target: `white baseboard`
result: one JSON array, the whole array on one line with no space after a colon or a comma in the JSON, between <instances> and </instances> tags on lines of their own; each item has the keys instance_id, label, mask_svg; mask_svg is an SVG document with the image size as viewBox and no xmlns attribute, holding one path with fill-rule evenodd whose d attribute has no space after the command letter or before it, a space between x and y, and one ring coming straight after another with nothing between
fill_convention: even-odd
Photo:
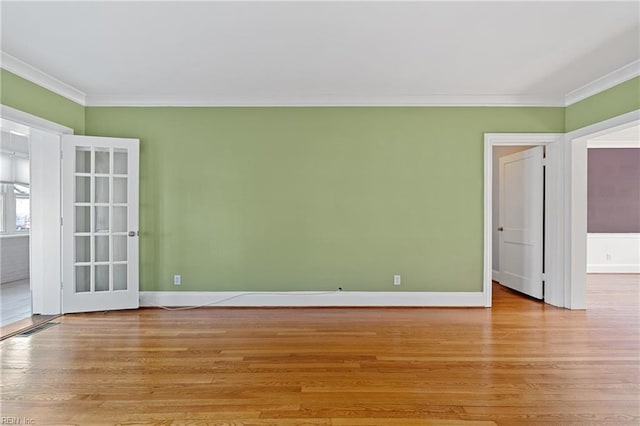
<instances>
[{"instance_id":1,"label":"white baseboard","mask_svg":"<svg viewBox=\"0 0 640 426\"><path fill-rule=\"evenodd\" d=\"M492 280L498 282L500 282L500 271L496 270L492 270Z\"/></svg>"},{"instance_id":2,"label":"white baseboard","mask_svg":"<svg viewBox=\"0 0 640 426\"><path fill-rule=\"evenodd\" d=\"M587 236L587 273L640 273L640 234L636 233L622 233L618 234L606 233L589 233Z\"/></svg>"},{"instance_id":3,"label":"white baseboard","mask_svg":"<svg viewBox=\"0 0 640 426\"><path fill-rule=\"evenodd\" d=\"M140 292L140 307L165 306L169 307L182 306L213 306L236 307L392 307L396 306L413 307L484 307L484 296L482 292L332 292L203 292L178 291L153 291L149 292Z\"/></svg>"}]
</instances>

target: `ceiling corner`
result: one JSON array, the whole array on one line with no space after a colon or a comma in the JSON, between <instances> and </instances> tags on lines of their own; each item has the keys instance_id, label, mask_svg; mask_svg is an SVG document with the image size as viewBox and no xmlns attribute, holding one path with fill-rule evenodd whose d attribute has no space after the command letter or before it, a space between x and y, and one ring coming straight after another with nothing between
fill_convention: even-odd
<instances>
[{"instance_id":1,"label":"ceiling corner","mask_svg":"<svg viewBox=\"0 0 640 426\"><path fill-rule=\"evenodd\" d=\"M565 106L569 106L589 97L597 94L615 86L636 77L640 76L640 58L586 84L566 94L565 99Z\"/></svg>"},{"instance_id":2,"label":"ceiling corner","mask_svg":"<svg viewBox=\"0 0 640 426\"><path fill-rule=\"evenodd\" d=\"M0 66L4 69L42 87L83 106L86 106L86 94L72 86L53 77L39 69L1 50L0 55Z\"/></svg>"}]
</instances>

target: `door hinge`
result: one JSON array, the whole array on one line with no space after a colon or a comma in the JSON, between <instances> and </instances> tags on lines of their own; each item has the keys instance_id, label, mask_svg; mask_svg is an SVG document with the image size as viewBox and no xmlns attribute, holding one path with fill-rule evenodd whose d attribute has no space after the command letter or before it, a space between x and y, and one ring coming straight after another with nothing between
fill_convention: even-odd
<instances>
[{"instance_id":1,"label":"door hinge","mask_svg":"<svg viewBox=\"0 0 640 426\"><path fill-rule=\"evenodd\" d=\"M542 160L542 166L547 166L547 160L548 159L544 158Z\"/></svg>"},{"instance_id":2,"label":"door hinge","mask_svg":"<svg viewBox=\"0 0 640 426\"><path fill-rule=\"evenodd\" d=\"M63 226L63 217L61 217L60 220L60 226Z\"/></svg>"},{"instance_id":3,"label":"door hinge","mask_svg":"<svg viewBox=\"0 0 640 426\"><path fill-rule=\"evenodd\" d=\"M545 282L546 280L546 274L544 273L542 273L541 276L542 281Z\"/></svg>"},{"instance_id":4,"label":"door hinge","mask_svg":"<svg viewBox=\"0 0 640 426\"><path fill-rule=\"evenodd\" d=\"M62 161L63 157L63 150L61 150L60 153L60 158Z\"/></svg>"}]
</instances>

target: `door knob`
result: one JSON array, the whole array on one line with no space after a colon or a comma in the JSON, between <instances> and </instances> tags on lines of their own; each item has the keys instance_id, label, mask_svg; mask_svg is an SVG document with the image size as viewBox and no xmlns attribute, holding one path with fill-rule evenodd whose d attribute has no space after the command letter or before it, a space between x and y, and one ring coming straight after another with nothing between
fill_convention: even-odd
<instances>
[{"instance_id":1,"label":"door knob","mask_svg":"<svg viewBox=\"0 0 640 426\"><path fill-rule=\"evenodd\" d=\"M503 230L504 232L504 229L501 225L498 229L498 231L502 232Z\"/></svg>"},{"instance_id":2,"label":"door knob","mask_svg":"<svg viewBox=\"0 0 640 426\"><path fill-rule=\"evenodd\" d=\"M137 235L137 232L133 231L129 231L128 234L129 237L133 237Z\"/></svg>"}]
</instances>

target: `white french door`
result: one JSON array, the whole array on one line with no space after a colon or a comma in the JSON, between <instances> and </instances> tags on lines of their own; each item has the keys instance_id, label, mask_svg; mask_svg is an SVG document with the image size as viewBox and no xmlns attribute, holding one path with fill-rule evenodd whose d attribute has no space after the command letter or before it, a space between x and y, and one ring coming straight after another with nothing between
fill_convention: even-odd
<instances>
[{"instance_id":1,"label":"white french door","mask_svg":"<svg viewBox=\"0 0 640 426\"><path fill-rule=\"evenodd\" d=\"M538 146L517 153L501 157L499 161L499 215L500 221L499 232L500 284L539 299L543 299L543 260L544 182L543 167L544 147Z\"/></svg>"},{"instance_id":2,"label":"white french door","mask_svg":"<svg viewBox=\"0 0 640 426\"><path fill-rule=\"evenodd\" d=\"M137 308L139 304L138 259L138 192L139 170L139 140L65 135L63 141L63 282L62 309L64 313Z\"/></svg>"}]
</instances>

